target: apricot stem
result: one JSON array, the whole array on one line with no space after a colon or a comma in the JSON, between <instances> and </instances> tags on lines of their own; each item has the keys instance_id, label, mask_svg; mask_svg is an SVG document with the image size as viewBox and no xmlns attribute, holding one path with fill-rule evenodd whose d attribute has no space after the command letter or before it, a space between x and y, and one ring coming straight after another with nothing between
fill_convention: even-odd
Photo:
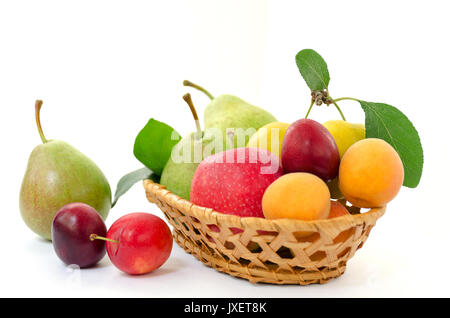
<instances>
[{"instance_id":1,"label":"apricot stem","mask_svg":"<svg viewBox=\"0 0 450 318\"><path fill-rule=\"evenodd\" d=\"M196 124L197 132L197 138L196 139L200 138L202 134L200 123L196 110L192 101L191 95L188 93L183 96L184 101L188 104Z\"/></svg>"},{"instance_id":2,"label":"apricot stem","mask_svg":"<svg viewBox=\"0 0 450 318\"><path fill-rule=\"evenodd\" d=\"M119 244L120 242L116 240L114 240L100 236L97 236L99 235L92 233L89 237L90 240L93 241L96 239L102 240L115 243Z\"/></svg>"},{"instance_id":3,"label":"apricot stem","mask_svg":"<svg viewBox=\"0 0 450 318\"><path fill-rule=\"evenodd\" d=\"M38 130L40 137L43 143L46 143L47 141L47 140L44 135L41 124L40 119L40 110L42 106L43 102L42 100L36 100L35 105L35 117Z\"/></svg>"},{"instance_id":4,"label":"apricot stem","mask_svg":"<svg viewBox=\"0 0 450 318\"><path fill-rule=\"evenodd\" d=\"M187 86L192 87L204 93L205 94L212 100L214 99L213 95L210 94L207 90L202 87L187 80L184 80L183 83L184 86Z\"/></svg>"}]
</instances>

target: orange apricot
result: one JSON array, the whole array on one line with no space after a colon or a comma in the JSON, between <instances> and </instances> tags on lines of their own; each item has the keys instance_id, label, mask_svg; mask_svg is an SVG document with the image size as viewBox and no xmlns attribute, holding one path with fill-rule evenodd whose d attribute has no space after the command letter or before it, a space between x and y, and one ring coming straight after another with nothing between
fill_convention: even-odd
<instances>
[{"instance_id":1,"label":"orange apricot","mask_svg":"<svg viewBox=\"0 0 450 318\"><path fill-rule=\"evenodd\" d=\"M384 206L396 196L403 184L404 170L402 162L398 154L392 146L383 140L375 138L367 138L359 141L353 144L346 152L341 161L339 172L339 188L347 200L354 205L361 208L368 208Z\"/></svg>"},{"instance_id":2,"label":"orange apricot","mask_svg":"<svg viewBox=\"0 0 450 318\"><path fill-rule=\"evenodd\" d=\"M330 208L329 219L345 215L350 215L349 211L347 209L344 205L337 201L332 200ZM334 243L337 243L346 241L354 232L354 228L353 228L349 230L346 230L342 232L334 238Z\"/></svg>"},{"instance_id":3,"label":"orange apricot","mask_svg":"<svg viewBox=\"0 0 450 318\"><path fill-rule=\"evenodd\" d=\"M335 201L331 200L330 210L328 218L333 218L345 215L350 215L349 211L348 211L344 205L337 201Z\"/></svg>"},{"instance_id":4,"label":"orange apricot","mask_svg":"<svg viewBox=\"0 0 450 318\"><path fill-rule=\"evenodd\" d=\"M295 219L306 220L325 219L328 217L330 209L330 193L325 182L318 177L309 173L299 172L286 174L274 181L265 191L262 201L262 207L265 218L270 219Z\"/></svg>"}]
</instances>

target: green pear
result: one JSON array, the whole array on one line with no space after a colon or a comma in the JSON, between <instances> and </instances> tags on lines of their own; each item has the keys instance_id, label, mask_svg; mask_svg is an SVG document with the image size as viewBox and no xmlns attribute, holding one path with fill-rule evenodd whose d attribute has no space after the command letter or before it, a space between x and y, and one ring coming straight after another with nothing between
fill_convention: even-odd
<instances>
[{"instance_id":1,"label":"green pear","mask_svg":"<svg viewBox=\"0 0 450 318\"><path fill-rule=\"evenodd\" d=\"M182 97L189 106L197 125L197 131L189 134L180 140L180 142L173 147L171 155L162 172L160 184L165 185L167 189L186 200L190 200L190 190L193 176L200 162L208 155L216 152L212 139L204 135L200 127L197 114L189 93ZM218 148L222 148L220 144Z\"/></svg>"},{"instance_id":2,"label":"green pear","mask_svg":"<svg viewBox=\"0 0 450 318\"><path fill-rule=\"evenodd\" d=\"M204 121L205 131L212 129L219 129L223 137L224 146L224 150L227 149L246 146L250 138L258 129L267 124L277 121L274 116L260 107L254 106L235 96L226 94L221 95L215 98L205 89L195 84L188 81L184 81L183 85L194 87L204 93L212 100L207 106L204 113Z\"/></svg>"},{"instance_id":3,"label":"green pear","mask_svg":"<svg viewBox=\"0 0 450 318\"><path fill-rule=\"evenodd\" d=\"M193 176L199 164L199 160L203 160L203 154L198 161L195 158L195 153L199 148L202 153L204 145L207 143L203 138L197 139L197 133L192 133L182 139L173 149L172 154L165 166L161 175L160 184L164 185L169 190L185 200L190 200L190 189ZM173 159L175 153L182 161Z\"/></svg>"},{"instance_id":4,"label":"green pear","mask_svg":"<svg viewBox=\"0 0 450 318\"><path fill-rule=\"evenodd\" d=\"M54 215L63 206L69 203L76 202L86 203L98 211L105 220L111 207L111 190L108 182L104 175L94 162L72 146L65 142L57 140L47 140L43 133L40 122L40 109L43 101L36 101L35 111L36 115L36 121L43 144L36 146L29 158L27 168L21 185L19 206L22 217L28 227L37 234L46 239L51 240L51 227Z\"/></svg>"}]
</instances>

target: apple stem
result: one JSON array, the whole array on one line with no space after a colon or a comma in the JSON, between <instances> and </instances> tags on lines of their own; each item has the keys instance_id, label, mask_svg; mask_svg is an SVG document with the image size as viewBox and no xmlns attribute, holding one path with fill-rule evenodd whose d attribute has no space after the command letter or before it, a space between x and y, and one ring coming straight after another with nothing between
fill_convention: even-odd
<instances>
[{"instance_id":1,"label":"apple stem","mask_svg":"<svg viewBox=\"0 0 450 318\"><path fill-rule=\"evenodd\" d=\"M197 132L197 138L195 139L201 138L202 132L199 119L190 94L188 93L183 96L184 101L188 104L196 124Z\"/></svg>"},{"instance_id":2,"label":"apple stem","mask_svg":"<svg viewBox=\"0 0 450 318\"><path fill-rule=\"evenodd\" d=\"M187 80L184 80L183 83L184 86L187 86L192 87L204 93L205 94L212 100L214 99L213 95L208 92L207 90L202 87Z\"/></svg>"},{"instance_id":3,"label":"apple stem","mask_svg":"<svg viewBox=\"0 0 450 318\"><path fill-rule=\"evenodd\" d=\"M41 124L40 119L40 110L42 106L43 102L42 100L36 100L35 105L35 114L36 122L39 134L41 139L44 144L45 142L46 144L47 140L44 135Z\"/></svg>"},{"instance_id":4,"label":"apple stem","mask_svg":"<svg viewBox=\"0 0 450 318\"><path fill-rule=\"evenodd\" d=\"M102 240L115 243L117 244L121 243L119 242L120 241L114 240L100 236L99 236L96 234L91 234L89 238L90 238L91 241L94 241L96 239Z\"/></svg>"}]
</instances>

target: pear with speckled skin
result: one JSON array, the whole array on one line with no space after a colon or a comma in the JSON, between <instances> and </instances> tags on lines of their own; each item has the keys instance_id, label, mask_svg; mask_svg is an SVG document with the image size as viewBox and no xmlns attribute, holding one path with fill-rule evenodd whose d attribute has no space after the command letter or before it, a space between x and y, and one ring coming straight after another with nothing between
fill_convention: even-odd
<instances>
[{"instance_id":1,"label":"pear with speckled skin","mask_svg":"<svg viewBox=\"0 0 450 318\"><path fill-rule=\"evenodd\" d=\"M111 207L111 191L108 181L102 172L94 162L79 151L67 143L59 140L47 140L43 133L40 122L40 109L43 101L36 101L35 110L37 126L43 143L35 148L30 155L27 168L21 186L19 204L21 215L26 224L30 229L43 238L51 240L51 227L54 216L62 206L74 202L81 202L92 206L105 220Z\"/></svg>"},{"instance_id":2,"label":"pear with speckled skin","mask_svg":"<svg viewBox=\"0 0 450 318\"><path fill-rule=\"evenodd\" d=\"M205 93L211 100L205 109L204 116L204 124L205 130L216 129L220 130L223 137L224 146L223 147L224 150L239 147L245 147L253 134L261 127L270 123L277 121L273 115L261 108L250 104L238 97L228 94L224 94L214 97L205 89L195 84L188 81L184 81L183 85L193 87Z\"/></svg>"},{"instance_id":3,"label":"pear with speckled skin","mask_svg":"<svg viewBox=\"0 0 450 318\"><path fill-rule=\"evenodd\" d=\"M193 132L181 139L172 149L171 155L162 172L160 180L160 184L164 186L173 193L186 200L190 200L190 192L192 179L199 164L204 158L205 154L209 148L210 155L216 152L214 147L210 149L209 144L214 145L212 138L214 136L205 136L205 133L201 129L197 113L191 98L190 94L185 94L183 98L190 108L197 127L197 131Z\"/></svg>"},{"instance_id":4,"label":"pear with speckled skin","mask_svg":"<svg viewBox=\"0 0 450 318\"><path fill-rule=\"evenodd\" d=\"M203 139L202 137L198 138L197 132L193 132L185 137L173 147L171 156L167 162L162 172L160 180L160 184L164 186L173 193L186 200L190 200L190 189L193 176L199 164L203 159L203 149L209 144L209 140ZM172 156L174 154L180 158L180 160L174 160Z\"/></svg>"}]
</instances>

